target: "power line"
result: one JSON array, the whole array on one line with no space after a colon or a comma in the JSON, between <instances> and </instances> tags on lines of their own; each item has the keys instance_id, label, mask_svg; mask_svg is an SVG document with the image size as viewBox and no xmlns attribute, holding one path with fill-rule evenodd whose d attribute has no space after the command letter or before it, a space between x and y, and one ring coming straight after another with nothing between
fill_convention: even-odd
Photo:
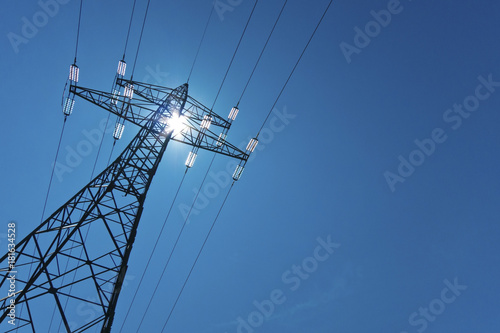
<instances>
[{"instance_id":1,"label":"power line","mask_svg":"<svg viewBox=\"0 0 500 333\"><path fill-rule=\"evenodd\" d=\"M93 166L90 177L90 182L93 179L96 168L102 148L105 136L105 133L103 132L100 142L95 160ZM132 11L125 43L122 61L124 61L127 47L129 39L131 27L135 10L136 0L134 0ZM86 242L89 233L92 225L88 225L85 236L82 242ZM111 114L108 114L104 128L106 129L108 125L110 118ZM56 308L54 308L49 328L49 331L52 325ZM112 147L108 161L108 165L115 145L116 139ZM64 311L66 311L69 299L66 299L64 306ZM73 282L75 281L76 275L76 270L73 275ZM65 269L67 269L69 263L69 259L67 260ZM78 28L78 33L80 29L80 19L79 21ZM83 248L81 248L79 257L83 252ZM61 320L58 330L60 330L62 324ZM78 46L78 38L79 32L77 35L77 48ZM70 249L70 256L73 251L73 248ZM71 285L69 292L73 289L73 285ZM84 214L82 210L80 217ZM81 6L80 8L80 18L81 16ZM64 276L62 280L63 282L66 276ZM75 64L76 62L76 56L75 58Z\"/></svg>"},{"instance_id":2,"label":"power line","mask_svg":"<svg viewBox=\"0 0 500 333\"><path fill-rule=\"evenodd\" d=\"M230 193L233 188L235 182L233 181L217 214L210 228L208 233L205 238L203 243L191 268L175 301L173 306L169 313L161 332L163 332L173 312L188 281L199 258L213 229L228 198Z\"/></svg>"},{"instance_id":3,"label":"power line","mask_svg":"<svg viewBox=\"0 0 500 333\"><path fill-rule=\"evenodd\" d=\"M271 108L268 113L256 137L257 138L265 125L273 110L281 96L293 74L301 60L308 47L320 25L325 16L329 9L333 1L334 0L330 0L330 1L319 21L316 26L307 43L289 75L282 88Z\"/></svg>"},{"instance_id":4,"label":"power line","mask_svg":"<svg viewBox=\"0 0 500 333\"><path fill-rule=\"evenodd\" d=\"M133 66L132 71L131 78L132 80L133 76L135 69L141 44L144 30L147 17L150 4L150 0L148 0L148 1L144 18L142 26L139 40L137 49Z\"/></svg>"},{"instance_id":5,"label":"power line","mask_svg":"<svg viewBox=\"0 0 500 333\"><path fill-rule=\"evenodd\" d=\"M97 153L94 163L90 178L92 181L94 174L97 164L100 154L104 139L105 135L105 130L104 130L102 134L102 135ZM108 114L108 116L105 124L104 129L106 129L108 125L111 114ZM109 166L109 163L108 164Z\"/></svg>"},{"instance_id":6,"label":"power line","mask_svg":"<svg viewBox=\"0 0 500 333\"><path fill-rule=\"evenodd\" d=\"M215 159L216 154L214 154L208 169L204 177L195 197L188 213L185 218L181 229L177 237L173 247L165 264L161 274L155 287L152 295L146 307L140 322L137 332L139 332L140 327L141 327L147 313L149 309L153 299L169 264L174 252L175 252L177 246L181 236L182 235L192 210L196 201L207 178L208 174Z\"/></svg>"},{"instance_id":7,"label":"power line","mask_svg":"<svg viewBox=\"0 0 500 333\"><path fill-rule=\"evenodd\" d=\"M124 45L124 50L122 60L126 59L125 58L126 51L128 44L131 28L132 23L136 6L136 0L134 0L133 5L132 11L129 24L126 40L125 47Z\"/></svg>"},{"instance_id":8,"label":"power line","mask_svg":"<svg viewBox=\"0 0 500 333\"><path fill-rule=\"evenodd\" d=\"M247 28L255 10L257 4L259 0L256 0L253 7L242 34L237 45L225 74L221 84L217 93L211 109L213 109L218 98L225 81L229 71L231 67L242 40L245 34Z\"/></svg>"},{"instance_id":9,"label":"power line","mask_svg":"<svg viewBox=\"0 0 500 333\"><path fill-rule=\"evenodd\" d=\"M144 278L156 249L165 227L175 202L185 179L188 169L187 167L174 197L171 205L169 209L166 217L159 233L147 262L133 297L131 301L123 322L120 328L121 333L122 332L126 321L137 295ZM142 324L142 319L140 324Z\"/></svg>"},{"instance_id":10,"label":"power line","mask_svg":"<svg viewBox=\"0 0 500 333\"><path fill-rule=\"evenodd\" d=\"M46 195L44 204L41 218L41 222L43 222L43 218L48 200L52 183L54 172L58 157L63 136L66 122L67 118L65 115L63 125L60 136L52 169L48 187ZM49 328L49 330L52 325L52 324L54 317L55 312L55 308L54 308L51 319ZM30 265L29 273L27 274L31 274L32 265ZM35 251L35 249L34 248L33 255ZM22 309L21 311L21 316L22 314Z\"/></svg>"},{"instance_id":11,"label":"power line","mask_svg":"<svg viewBox=\"0 0 500 333\"><path fill-rule=\"evenodd\" d=\"M191 212L202 188L215 159L216 155L215 153L207 170L200 186L194 199L190 209L185 219L182 227L179 233L165 265L153 292L153 293L146 307L142 317L139 325L138 330L140 329L154 297L154 296L165 273L172 256L175 250L186 225ZM256 0L253 7L240 38L231 60L226 71L224 78L220 86L217 94L214 100L212 108L213 109L221 90L228 73L231 67L235 57L240 45L258 2L258 0ZM210 20L210 18L213 12L213 7L209 18L205 27L205 31L203 35L204 36ZM201 47L201 41L200 44ZM195 59L196 62L196 56Z\"/></svg>"},{"instance_id":12,"label":"power line","mask_svg":"<svg viewBox=\"0 0 500 333\"><path fill-rule=\"evenodd\" d=\"M190 78L194 68L195 64L197 60L200 49L203 41L205 37L206 32L211 18L214 10L215 4L213 4L211 9L210 14L206 23L202 37L198 46L198 48L192 65L188 76L187 83L189 83Z\"/></svg>"},{"instance_id":13,"label":"power line","mask_svg":"<svg viewBox=\"0 0 500 333\"><path fill-rule=\"evenodd\" d=\"M117 73L113 82L113 86L111 92L114 93L114 88L116 84L117 79L120 74L120 66L122 62L124 63L129 40L130 36L131 28L135 11L136 5L136 0L134 0L128 28L122 59L119 63L119 69ZM104 132L100 142L97 155L94 164L93 169L91 175L91 181L94 174L100 153L104 140ZM109 156L107 165L108 165L112 155L114 147L116 143L116 139L115 139ZM108 114L108 116L106 120L105 129L107 128L111 115L112 114Z\"/></svg>"},{"instance_id":14,"label":"power line","mask_svg":"<svg viewBox=\"0 0 500 333\"><path fill-rule=\"evenodd\" d=\"M59 153L64 131L67 118L68 114L65 114L64 119L63 125L60 136L57 149L55 159L52 168L51 174L47 191L41 217L41 224L43 221L43 216L44 216L51 188L54 173ZM75 55L73 65L70 69L70 80L73 73L73 67L76 67L78 51L80 33L82 10L83 0L80 1L77 29L76 38ZM52 326L54 318L56 308L54 307L51 318L49 326L49 331ZM31 274L32 266L30 264L29 274ZM34 256L35 250L34 248L33 254ZM67 83L64 89L66 89ZM21 310L21 316L22 314L22 308ZM78 69L75 70L78 71ZM78 76L78 74L75 75Z\"/></svg>"},{"instance_id":15,"label":"power line","mask_svg":"<svg viewBox=\"0 0 500 333\"><path fill-rule=\"evenodd\" d=\"M270 33L265 43L264 47L263 47L256 63L246 84L238 101L237 106L238 107L241 100L252 78L257 67L266 48L275 29L279 20L288 1L289 0L285 0L285 1L274 24Z\"/></svg>"},{"instance_id":16,"label":"power line","mask_svg":"<svg viewBox=\"0 0 500 333\"><path fill-rule=\"evenodd\" d=\"M77 32L76 45L75 53L74 64L76 64L77 58L78 49L80 32L81 19L82 9L83 0L80 1L79 15Z\"/></svg>"},{"instance_id":17,"label":"power line","mask_svg":"<svg viewBox=\"0 0 500 333\"><path fill-rule=\"evenodd\" d=\"M212 159L199 188L188 213L184 221L184 223L178 236L160 277L155 289L144 314L141 320L140 326L141 325L150 306L153 298L169 263L173 253L175 251L176 247L186 225L192 210L204 184L211 169L217 154L214 154ZM256 0L253 7L240 38L227 69L226 72L213 103L212 108L214 107L224 83L235 57L248 26L251 19L255 10L258 0ZM203 244L202 249L208 238L213 227L213 224ZM192 271L201 253L201 249L193 265L191 271ZM175 303L174 308L180 296L181 295L179 294ZM173 312L170 312L169 319L171 314ZM181 292L184 288L183 285ZM189 276L192 273L190 271ZM213 8L211 14L212 16ZM234 181L232 187L234 185Z\"/></svg>"},{"instance_id":18,"label":"power line","mask_svg":"<svg viewBox=\"0 0 500 333\"><path fill-rule=\"evenodd\" d=\"M109 165L111 160L112 156L116 143L117 140L115 140L114 139L113 144L110 154L108 158L107 165Z\"/></svg>"},{"instance_id":19,"label":"power line","mask_svg":"<svg viewBox=\"0 0 500 333\"><path fill-rule=\"evenodd\" d=\"M165 273L169 263L178 243L186 225L190 214L193 208L199 194L216 157L215 153L207 170L190 209L188 214L185 219L182 227L179 233L165 265L151 297L145 310L140 322L138 329L141 327L151 303L154 296ZM217 94L214 100L212 108L214 107L229 71L231 67L235 57L248 26L251 19L255 10L258 0L256 0L253 7L240 38L231 60L229 64L222 82L220 86ZM195 57L195 62L200 48L213 12L213 7L212 9L209 18L206 23L205 28L197 53ZM194 61L191 69L190 76L193 69L195 63Z\"/></svg>"},{"instance_id":20,"label":"power line","mask_svg":"<svg viewBox=\"0 0 500 333\"><path fill-rule=\"evenodd\" d=\"M209 230L195 260L192 265L190 270L177 297L162 329L163 332L178 302L200 256L217 221L231 191L235 182L233 182ZM256 7L258 0L256 0L239 41L231 60L213 104L212 109L214 107L221 90L235 57L245 33ZM241 99L248 85L269 41L280 18L286 4L288 0L286 0L279 14L262 50L244 89L240 98ZM211 168L216 155L215 154L208 168L204 178L187 216L185 222L186 223L189 216L208 174ZM161 279L166 268L166 264L160 278ZM181 233L184 228L184 223ZM177 240L174 248L177 244ZM170 256L167 264L170 260ZM152 299L150 301L151 304Z\"/></svg>"},{"instance_id":21,"label":"power line","mask_svg":"<svg viewBox=\"0 0 500 333\"><path fill-rule=\"evenodd\" d=\"M168 315L164 325L162 328L162 332L163 332L177 304L188 281L199 258L213 229L215 224L219 217L222 210L233 187L235 182L233 181L229 190L216 216L206 237L191 268L175 301L173 306ZM318 28L326 14L329 8L333 1L331 0L328 5L312 34L299 58L293 69L280 92L271 110L272 111L275 105L279 99L286 86L302 57L308 47ZM261 131L269 117L270 113L269 113L265 120L263 126L262 124Z\"/></svg>"},{"instance_id":22,"label":"power line","mask_svg":"<svg viewBox=\"0 0 500 333\"><path fill-rule=\"evenodd\" d=\"M64 132L67 118L67 116L64 117L63 125L60 136L53 165L52 168L51 174L47 191L41 217L41 223L43 220L43 218L46 208L50 192L56 165L57 161Z\"/></svg>"}]
</instances>

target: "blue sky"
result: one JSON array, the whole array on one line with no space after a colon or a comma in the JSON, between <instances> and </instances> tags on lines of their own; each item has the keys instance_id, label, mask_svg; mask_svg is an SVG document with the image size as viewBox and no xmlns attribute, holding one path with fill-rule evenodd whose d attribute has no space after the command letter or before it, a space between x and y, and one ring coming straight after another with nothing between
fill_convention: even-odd
<instances>
[{"instance_id":1,"label":"blue sky","mask_svg":"<svg viewBox=\"0 0 500 333\"><path fill-rule=\"evenodd\" d=\"M498 332L499 295L499 181L500 68L498 43L500 3L491 0L467 1L335 1L271 116L254 157L235 186L167 327L168 332L224 333L237 332L346 332ZM9 40L9 32L22 36L24 19L31 21L43 9L36 3L5 2L0 21L1 34L0 73L3 80L1 95L2 178L0 247L6 246L6 222L15 220L19 235L25 235L39 223L63 118L60 101L69 66L73 62L79 1L68 0L17 49ZM198 0L152 2L134 79L175 88L185 82L213 2ZM228 138L237 145L254 137L328 2L289 0L281 21L240 104L240 112ZM81 86L109 91L123 49L132 1L86 1L84 5L78 59ZM218 156L203 193L147 315L141 331L159 332L226 192L225 172L230 159ZM114 327L117 333L181 178L189 148L175 142L169 146L149 193L130 262L126 286L121 293ZM233 9L213 16L190 82L190 95L211 107L254 1L219 0ZM237 101L283 2L260 1L214 110L225 117ZM183 220L180 208L191 203L212 156L204 151L190 170L133 309L126 322L127 332L135 332ZM78 99L74 113L68 119L59 157L62 163L87 139L84 132L95 130L107 115L103 110ZM89 181L98 146L93 145L91 153L76 161L71 173L55 176L46 213L50 214ZM126 59L131 66L146 1L139 0ZM97 170L104 169L113 139L107 133ZM128 125L114 152L122 150L138 130ZM93 316L92 308L72 309L81 323ZM385 15L385 27L372 23L381 10L392 12L390 22ZM340 45L348 44L358 50L347 58ZM262 311L254 303L269 305L274 300L276 304ZM373 37L359 37L356 27ZM329 238L335 247L321 247Z\"/></svg>"}]
</instances>

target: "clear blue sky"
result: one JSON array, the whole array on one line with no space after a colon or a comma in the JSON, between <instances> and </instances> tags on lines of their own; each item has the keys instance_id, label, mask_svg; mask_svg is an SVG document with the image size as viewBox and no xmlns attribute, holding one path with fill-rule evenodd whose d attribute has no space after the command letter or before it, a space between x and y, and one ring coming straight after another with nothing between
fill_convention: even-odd
<instances>
[{"instance_id":1,"label":"clear blue sky","mask_svg":"<svg viewBox=\"0 0 500 333\"><path fill-rule=\"evenodd\" d=\"M499 2L491 0L441 1L405 0L397 1L335 1L273 113L256 155L237 183L167 327L167 332L217 333L248 332L327 333L394 332L468 332L497 333L500 326L499 245L500 93ZM2 78L1 101L2 176L0 246L6 247L7 221L17 221L19 235L25 235L39 223L63 118L60 101L69 66L73 62L79 1L68 0L34 32L25 30L26 42L13 47L8 33L23 35L24 20L43 19L38 2L4 2L0 22L1 41L0 72ZM185 82L212 4L211 0L152 1L134 79L176 88ZM228 137L236 145L255 135L328 2L290 0L240 106L241 111ZM81 85L108 91L123 50L132 0L84 2L78 59ZM149 193L129 267L127 283L120 296L114 328L117 333L183 172L189 148L176 143L169 146ZM219 0L232 9L212 18L190 82L190 95L210 107L254 2L249 0ZM159 332L227 189L223 179L210 178L207 203L199 201L140 331ZM237 101L283 1L260 1L214 110L225 117ZM127 319L125 332L134 332L182 223L182 206L190 204L213 155L203 151L188 176L132 312ZM73 116L69 116L59 158L62 163L87 140L84 131L95 130L107 115L103 110L78 99ZM51 213L88 182L98 149L94 144L89 155L78 158L71 172L55 176L46 214ZM139 0L126 59L130 71L146 1ZM115 151L123 149L137 131L129 124ZM104 169L112 140L108 133L97 168ZM221 177L230 159L218 157L212 171ZM76 318L83 323L96 313L90 308L78 308ZM380 11L392 12L391 18L378 14L383 26L371 23ZM330 240L333 244L329 251L320 245ZM361 36L356 27L372 36Z\"/></svg>"}]
</instances>

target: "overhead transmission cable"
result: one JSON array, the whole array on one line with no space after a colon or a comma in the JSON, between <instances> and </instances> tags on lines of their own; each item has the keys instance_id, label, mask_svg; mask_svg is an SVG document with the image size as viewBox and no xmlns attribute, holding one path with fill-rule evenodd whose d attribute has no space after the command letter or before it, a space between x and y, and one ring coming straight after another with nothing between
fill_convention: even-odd
<instances>
[{"instance_id":1,"label":"overhead transmission cable","mask_svg":"<svg viewBox=\"0 0 500 333\"><path fill-rule=\"evenodd\" d=\"M97 154L95 159L90 177L90 182L93 178L98 161L102 147L105 135L105 131L107 128L110 118L111 114L108 114L102 135L100 141ZM124 61L126 55L126 51L130 35L131 27L135 10L136 4L136 0L134 0L133 6L129 23L123 54L122 61ZM78 43L80 26L81 18L81 5L80 7L79 19L76 48L78 48ZM112 148L107 162L108 166L115 146L116 140L114 140ZM85 236L83 241L85 242L88 237L90 230L90 224L86 231ZM50 324L51 328L53 320L54 319L55 309L54 308ZM68 303L68 298L64 305L64 309L66 310ZM82 254L84 249L80 249L80 257ZM73 282L76 277L76 270L73 277ZM69 263L69 259L66 263L66 270ZM70 286L70 292L71 292L73 285ZM62 323L59 323L59 329L60 329ZM75 65L76 63L76 55L75 57ZM73 247L70 252L71 255ZM63 279L64 280L66 276L64 276Z\"/></svg>"},{"instance_id":2,"label":"overhead transmission cable","mask_svg":"<svg viewBox=\"0 0 500 333\"><path fill-rule=\"evenodd\" d=\"M122 59L119 63L118 70L114 80L112 89L112 93L114 93L114 89L117 82L118 75L125 73L125 67L123 67L123 72L120 74L121 66L125 66L126 53L130 36L131 28L133 21L134 16L136 7L136 0L134 0L133 4L126 37L123 54ZM114 138L111 150L107 161L107 165L109 165L116 144L117 138ZM103 143L104 135L102 136L100 145L96 160L96 164L99 156L99 152ZM111 114L108 114L107 120L104 128L106 129L110 120ZM95 169L95 163L93 168Z\"/></svg>"},{"instance_id":3,"label":"overhead transmission cable","mask_svg":"<svg viewBox=\"0 0 500 333\"><path fill-rule=\"evenodd\" d=\"M141 45L143 34L147 18L150 4L150 0L148 0L146 9L142 26L138 44L134 61L131 75L131 79L132 81L133 77L134 74L137 61Z\"/></svg>"},{"instance_id":4,"label":"overhead transmission cable","mask_svg":"<svg viewBox=\"0 0 500 333\"><path fill-rule=\"evenodd\" d=\"M53 179L55 168L60 150L61 143L62 141L65 128L67 117L65 116L63 121L63 125L61 131L54 160L52 167L51 174L45 199L41 217L41 222L43 222L43 219L48 201L49 196Z\"/></svg>"},{"instance_id":5,"label":"overhead transmission cable","mask_svg":"<svg viewBox=\"0 0 500 333\"><path fill-rule=\"evenodd\" d=\"M133 5L133 6L130 19L128 30L126 38L122 60L126 59L125 58L127 48L130 35L131 28L133 19L136 6L136 0L134 0Z\"/></svg>"},{"instance_id":6,"label":"overhead transmission cable","mask_svg":"<svg viewBox=\"0 0 500 333\"><path fill-rule=\"evenodd\" d=\"M164 266L162 273L157 283L154 291L151 297L145 310L138 329L140 328L144 320L153 298L165 273L171 258L177 246L179 240L183 232L189 218L191 212L195 204L199 194L206 180L210 170L217 155L215 152L199 188L188 213L184 220L183 225L179 233L172 249L170 252L169 257L167 261ZM211 110L214 107L225 80L238 50L247 28L255 10L258 0L256 0L245 26L236 48L234 52L231 60L226 71L224 78L222 81L212 107Z\"/></svg>"},{"instance_id":7,"label":"overhead transmission cable","mask_svg":"<svg viewBox=\"0 0 500 333\"><path fill-rule=\"evenodd\" d=\"M76 45L75 54L74 63L76 66L78 50L79 40L80 30L81 20L82 8L83 0L80 1L79 15L77 31Z\"/></svg>"},{"instance_id":8,"label":"overhead transmission cable","mask_svg":"<svg viewBox=\"0 0 500 333\"><path fill-rule=\"evenodd\" d=\"M188 84L192 73L200 51L202 43L205 37L206 32L211 18L215 7L215 4L213 4L211 9L210 14L207 21L203 32L202 37L198 46L198 48L194 59L192 64L187 80L187 82Z\"/></svg>"},{"instance_id":9,"label":"overhead transmission cable","mask_svg":"<svg viewBox=\"0 0 500 333\"><path fill-rule=\"evenodd\" d=\"M202 252L213 229L220 215L221 211L222 211L229 196L234 186L235 181L233 181L228 191L210 228L198 253L194 262L191 267L189 272L180 290L172 307L162 328L161 332L163 332L177 304L186 285Z\"/></svg>"},{"instance_id":10,"label":"overhead transmission cable","mask_svg":"<svg viewBox=\"0 0 500 333\"><path fill-rule=\"evenodd\" d=\"M197 262L211 233L218 218L222 210L233 187L235 182L233 181L229 190L217 214L205 239L191 268L175 301L173 306L170 311L165 323L162 328L162 332L163 332L175 308L186 285ZM334 0L330 0L330 1L313 32L291 72L270 111L272 111L277 102L294 72L298 65L320 25L322 21L329 9L333 1ZM264 121L264 122L261 128L262 129L269 118L270 112Z\"/></svg>"},{"instance_id":11,"label":"overhead transmission cable","mask_svg":"<svg viewBox=\"0 0 500 333\"><path fill-rule=\"evenodd\" d=\"M67 115L64 115L63 125L60 136L54 162L52 168L51 174L47 191L45 200L42 212L41 221L42 223L45 212L47 203L51 188L54 173L58 157L63 136L65 128L66 121L67 119ZM77 60L79 40L80 30L81 21L82 7L83 0L81 0L79 10L79 16L77 28L76 41L74 64L76 65Z\"/></svg>"},{"instance_id":12,"label":"overhead transmission cable","mask_svg":"<svg viewBox=\"0 0 500 333\"><path fill-rule=\"evenodd\" d=\"M228 74L241 43L246 31L254 12L257 4L259 0L256 0L253 7L242 34L237 45L225 74L221 84L214 100L213 104L211 108L212 110L215 105L220 93Z\"/></svg>"},{"instance_id":13,"label":"overhead transmission cable","mask_svg":"<svg viewBox=\"0 0 500 333\"><path fill-rule=\"evenodd\" d=\"M148 259L145 267L143 271L137 287L134 294L126 313L125 318L121 326L120 331L123 331L125 323L132 308L134 302L136 298L141 285L144 279L145 275L148 270L150 264L154 253L155 253L157 247L160 239L162 235L168 219L170 215L184 181L189 168L186 168L184 174L176 192L169 209L162 226L156 240L150 255ZM142 323L142 319L139 326L139 328ZM149 308L149 303L148 306Z\"/></svg>"},{"instance_id":14,"label":"overhead transmission cable","mask_svg":"<svg viewBox=\"0 0 500 333\"><path fill-rule=\"evenodd\" d=\"M58 158L63 137L66 123L68 115L64 114L63 124L60 135L54 160L52 167L49 183L46 194L41 216L41 224L43 221L53 180L54 173ZM77 29L76 36L75 55L74 57L73 66L76 66L77 61L78 51L80 32L81 20L82 14L83 0L80 0L78 19ZM54 320L55 308L54 309L51 317L50 326L51 326ZM30 266L28 275L31 275L33 261ZM22 314L24 307L22 307L20 311L20 317ZM36 250L37 249L33 249L33 256ZM65 88L66 90L67 82Z\"/></svg>"},{"instance_id":15,"label":"overhead transmission cable","mask_svg":"<svg viewBox=\"0 0 500 333\"><path fill-rule=\"evenodd\" d=\"M187 168L184 174L181 182L178 188L175 196L165 219L163 225L157 238L154 246L147 263L137 287L130 305L127 311L124 322L122 324L121 329L123 329L125 323L139 290L145 275L153 256L163 232L165 226L169 217L173 206L175 202L186 175L189 168ZM190 77L194 68L203 41L212 15L213 13L214 7L213 5L210 13L203 32L202 37L198 46L193 63L191 67L187 82L189 82ZM141 320L139 327L140 328L141 326L148 308L151 303L152 297L149 303ZM179 234L175 243L174 248L177 243L184 228L185 224L184 224ZM169 262L172 255L172 252L171 252L166 264ZM160 281L159 280L155 290L155 292L158 287ZM165 270L167 265L165 265L165 269L163 270L162 277ZM134 7L135 5L135 0L134 1ZM129 29L130 32L130 26Z\"/></svg>"},{"instance_id":16,"label":"overhead transmission cable","mask_svg":"<svg viewBox=\"0 0 500 333\"><path fill-rule=\"evenodd\" d=\"M246 91L247 88L252 78L266 48L269 42L280 19L288 0L285 0L285 1L281 9L268 37L263 47L257 60L249 77L243 90L237 103L236 107L238 107L241 100Z\"/></svg>"},{"instance_id":17,"label":"overhead transmission cable","mask_svg":"<svg viewBox=\"0 0 500 333\"><path fill-rule=\"evenodd\" d=\"M153 298L157 291L172 257L175 250L186 225L189 220L190 215L194 206L194 204L198 198L201 190L201 186L197 192L194 199L192 204L185 218L182 226L175 241L171 251L170 252L161 274L156 284L152 294L144 311L140 323L138 327L137 332L138 333L143 323L147 313L152 303ZM203 178L202 184L204 183L207 177L208 171ZM215 155L210 164L210 168L214 160Z\"/></svg>"},{"instance_id":18,"label":"overhead transmission cable","mask_svg":"<svg viewBox=\"0 0 500 333\"><path fill-rule=\"evenodd\" d=\"M58 158L60 147L62 140L65 126L67 118L65 115L63 125L61 132L55 158L54 163L51 174L48 188L43 209L42 215L41 222L43 222L43 215L44 215L50 191L54 173L56 163ZM50 324L51 325L54 318L54 314L56 309L54 308ZM30 267L29 274L31 274L31 264ZM34 248L33 255L35 251L35 249Z\"/></svg>"},{"instance_id":19,"label":"overhead transmission cable","mask_svg":"<svg viewBox=\"0 0 500 333\"><path fill-rule=\"evenodd\" d=\"M125 61L126 53L127 48L130 36L131 28L135 11L136 5L136 1L138 0L134 0L130 18L124 48L122 59L123 63ZM101 138L96 158L92 170L90 179L92 180L100 154L101 149L103 144L105 131L106 131L111 116L110 112L107 117L106 122L104 128L103 134ZM109 165L116 142L116 140L114 140L110 154L108 158L107 165Z\"/></svg>"},{"instance_id":20,"label":"overhead transmission cable","mask_svg":"<svg viewBox=\"0 0 500 333\"><path fill-rule=\"evenodd\" d=\"M289 75L279 93L277 97L269 111L256 137L257 139L265 125L278 101L280 98L296 69L307 49L318 29L329 9L333 1L334 0L330 0L326 8L316 26L308 41Z\"/></svg>"}]
</instances>

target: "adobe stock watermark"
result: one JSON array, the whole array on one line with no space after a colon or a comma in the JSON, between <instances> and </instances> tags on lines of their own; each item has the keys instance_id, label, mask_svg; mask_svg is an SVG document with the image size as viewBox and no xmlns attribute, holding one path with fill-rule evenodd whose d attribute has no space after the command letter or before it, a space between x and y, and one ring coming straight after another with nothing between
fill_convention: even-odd
<instances>
[{"instance_id":1,"label":"adobe stock watermark","mask_svg":"<svg viewBox=\"0 0 500 333\"><path fill-rule=\"evenodd\" d=\"M54 18L59 12L60 6L68 3L72 0L39 0L37 3L40 9L29 18L25 16L21 17L21 24L22 22L20 33L10 32L6 35L15 53L18 54L20 51L19 47L23 44L28 44L39 32L39 30L46 26L49 22L50 18Z\"/></svg>"},{"instance_id":2,"label":"adobe stock watermark","mask_svg":"<svg viewBox=\"0 0 500 333\"><path fill-rule=\"evenodd\" d=\"M7 298L9 299L7 308L9 311L7 316L9 317L8 323L11 325L16 326L16 303L15 296L17 292L16 280L17 272L16 262L17 258L16 245L17 247L16 232L16 221L11 221L7 224L8 240L7 250L8 256L8 276L6 280L8 282L7 286L9 286Z\"/></svg>"},{"instance_id":3,"label":"adobe stock watermark","mask_svg":"<svg viewBox=\"0 0 500 333\"><path fill-rule=\"evenodd\" d=\"M184 220L188 219L186 223L190 223L190 217L193 215L199 215L201 211L209 205L210 201L220 195L221 191L229 186L232 182L232 176L238 164L239 163L231 159L226 165L225 170L216 172L210 171L206 181L201 190L195 186L192 190L194 199L190 202L195 202L191 210L191 204L181 203L177 206ZM259 142L255 150L250 157L248 162L253 161L260 151L263 151L274 139L276 134L284 131L286 127L297 115L288 113L286 105L282 110L274 109L267 125L260 131ZM241 142L238 146L243 152L251 137L245 141Z\"/></svg>"},{"instance_id":4,"label":"adobe stock watermark","mask_svg":"<svg viewBox=\"0 0 500 333\"><path fill-rule=\"evenodd\" d=\"M243 3L243 0L215 0L213 5L214 9L218 16L220 21L224 21L224 14L227 12L232 12L235 8Z\"/></svg>"},{"instance_id":5,"label":"adobe stock watermark","mask_svg":"<svg viewBox=\"0 0 500 333\"><path fill-rule=\"evenodd\" d=\"M447 278L443 282L445 286L441 291L440 296L430 301L427 307L421 307L416 311L410 314L408 320L409 324L416 329L417 333L422 333L428 328L429 324L435 321L446 309L450 304L454 303L459 296L468 288L466 285L459 284L458 279L455 277L452 284ZM410 333L407 331L402 331L399 333Z\"/></svg>"},{"instance_id":6,"label":"adobe stock watermark","mask_svg":"<svg viewBox=\"0 0 500 333\"><path fill-rule=\"evenodd\" d=\"M64 157L55 163L54 168L54 173L59 182L63 182L65 174L73 172L83 162L84 158L92 154L95 148L99 147L104 134L112 133L114 124L112 124L109 120L107 128L106 126L107 118L103 118L99 123L98 128L94 128L90 130L83 129L81 132L84 138L79 141L75 146L66 145L64 149L65 153Z\"/></svg>"},{"instance_id":7,"label":"adobe stock watermark","mask_svg":"<svg viewBox=\"0 0 500 333\"><path fill-rule=\"evenodd\" d=\"M321 263L325 262L342 244L332 242L331 235L327 235L326 240L320 237L316 239L317 243L311 255L303 259L299 265L295 264L289 269L282 273L281 278L284 288L273 289L269 294L268 298L261 301L254 300L252 303L255 309L246 316L239 316L236 320L237 324L236 333L252 333L264 324L266 320L270 319L278 306L283 304L287 301L286 292L293 292L299 289L302 283L311 277L318 269Z\"/></svg>"},{"instance_id":8,"label":"adobe stock watermark","mask_svg":"<svg viewBox=\"0 0 500 333\"><path fill-rule=\"evenodd\" d=\"M147 73L144 77L142 81L143 82L149 82L154 80L154 83L160 85L164 84L170 74L169 72L165 72L161 70L160 64L156 64L155 68L152 68L152 67L148 65L145 69Z\"/></svg>"},{"instance_id":9,"label":"adobe stock watermark","mask_svg":"<svg viewBox=\"0 0 500 333\"><path fill-rule=\"evenodd\" d=\"M380 11L371 10L370 15L374 18L365 24L364 29L362 29L357 26L354 27L355 34L353 38L353 45L343 41L339 45L340 48L348 64L352 63L352 58L353 54L360 54L362 50L370 44L372 39L380 35L382 28L386 28L391 22L393 16L399 14L403 11L404 7L401 5L400 0L389 0L385 9L379 10Z\"/></svg>"},{"instance_id":10,"label":"adobe stock watermark","mask_svg":"<svg viewBox=\"0 0 500 333\"><path fill-rule=\"evenodd\" d=\"M396 184L405 182L415 172L416 168L420 166L425 162L427 158L434 154L438 145L443 143L447 140L448 136L443 128L437 127L432 130L429 137L421 140L415 138L414 143L416 148L405 157L402 155L397 156L399 163L396 173L389 171L385 171L383 175L392 193L396 191ZM486 101L496 90L500 86L500 82L494 81L491 73L486 78L483 76L478 76L479 85L476 86L474 93L464 98L462 104L455 103L452 108L445 110L442 117L445 123L450 125L452 130L457 130L462 126L463 120L469 118L471 114L478 110L482 102Z\"/></svg>"}]
</instances>

